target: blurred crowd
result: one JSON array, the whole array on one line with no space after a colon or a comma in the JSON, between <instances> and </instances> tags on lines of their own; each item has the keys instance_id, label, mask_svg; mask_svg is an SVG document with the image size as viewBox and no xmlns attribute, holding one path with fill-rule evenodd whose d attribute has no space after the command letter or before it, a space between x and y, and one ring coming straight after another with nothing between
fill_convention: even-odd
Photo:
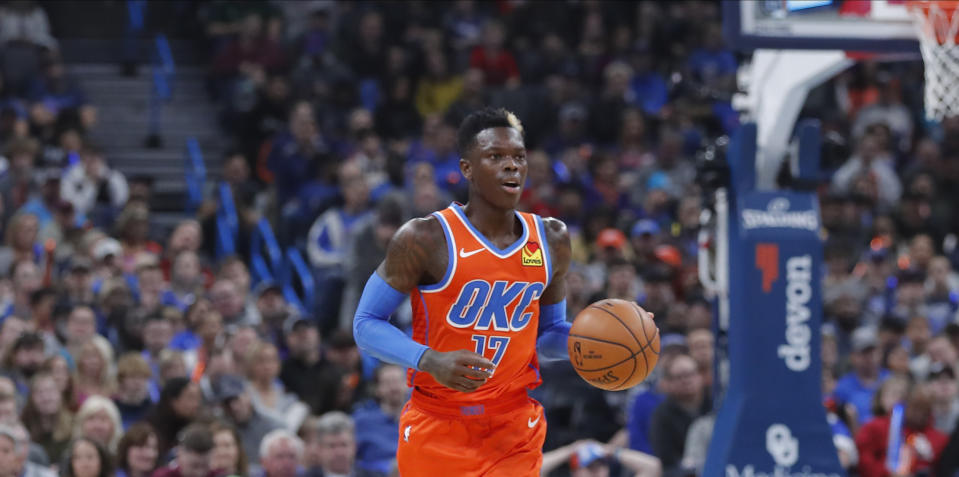
<instances>
[{"instance_id":1,"label":"blurred crowd","mask_svg":"<svg viewBox=\"0 0 959 477\"><path fill-rule=\"evenodd\" d=\"M546 407L548 475L699 475L712 432L714 347L710 299L696 279L697 235L705 194L696 181L696 155L703 145L736 130L739 118L729 105L741 56L723 46L718 2L476 1L431 2L213 1L195 7L210 57L207 85L223 129L234 145L222 160L222 181L230 188L239 223L239 255L219 257L216 238L220 194L210 194L197 213L160 234L151 220L149 178L125 176L111 167L104 146L88 140L98 115L64 65L43 9L32 1L12 1L0 6L0 213L4 238L0 255L0 476L69 476L394 475L397 418L408 396L404 369L378 363L358 352L349 327L362 287L384 256L387 241L404 221L467 199L455 146L455 130L465 114L485 106L503 106L516 113L525 126L529 171L521 209L562 219L570 228L574 261L569 274L568 317L603 297L635 300L654 314L662 335L662 353L653 377L629 392L607 393L584 383L566 363L543 363L544 384L532 393ZM959 360L957 214L959 175L959 117L935 124L922 121L922 65L916 62L880 64L864 62L811 92L802 115L823 121L823 176L818 186L825 229L823 397L843 465L862 477L883 476L891 413L903 405L905 469L897 475L952 477L959 468ZM251 277L250 239L260 218L268 218L281 245L302 249L316 282L314 303L296 306L282 284ZM393 316L398 327L410 327L407 306Z\"/></svg>"}]
</instances>

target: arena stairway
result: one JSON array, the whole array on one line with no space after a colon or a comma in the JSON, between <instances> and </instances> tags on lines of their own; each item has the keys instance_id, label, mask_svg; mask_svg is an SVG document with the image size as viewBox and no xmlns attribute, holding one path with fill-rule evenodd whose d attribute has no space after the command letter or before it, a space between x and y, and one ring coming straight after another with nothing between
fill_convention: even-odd
<instances>
[{"instance_id":1,"label":"arena stairway","mask_svg":"<svg viewBox=\"0 0 959 477\"><path fill-rule=\"evenodd\" d=\"M216 107L208 97L204 88L204 70L200 67L178 67L171 100L163 105L160 122L162 143L161 148L146 147L146 139L149 134L152 80L145 73L133 78L122 76L116 64L72 64L70 69L80 80L92 104L96 105L99 113L97 125L90 135L92 140L104 147L110 164L130 177L147 176L154 179L154 194L151 206L160 222L175 221L184 216L187 186L185 180L186 140L194 136L199 143L206 165L208 181L219 177L221 159L228 145L216 122Z\"/></svg>"},{"instance_id":2,"label":"arena stairway","mask_svg":"<svg viewBox=\"0 0 959 477\"><path fill-rule=\"evenodd\" d=\"M144 28L134 49L140 64L137 76L124 75L119 63L124 53L127 13L126 2L92 0L85 2L52 2L44 4L69 73L79 80L90 102L98 108L98 122L89 137L102 147L111 165L130 177L147 176L154 180L151 214L154 227L164 232L188 214L184 209L187 197L186 170L186 140L195 137L205 160L208 184L220 178L220 162L229 144L217 125L217 109L205 90L206 49L198 38L198 29L190 13L183 10L184 2L148 2ZM171 98L163 104L160 116L160 147L148 147L146 140L150 132L150 106L154 88L151 62L155 57L155 36L161 33L167 37L175 69L171 84Z\"/></svg>"}]
</instances>

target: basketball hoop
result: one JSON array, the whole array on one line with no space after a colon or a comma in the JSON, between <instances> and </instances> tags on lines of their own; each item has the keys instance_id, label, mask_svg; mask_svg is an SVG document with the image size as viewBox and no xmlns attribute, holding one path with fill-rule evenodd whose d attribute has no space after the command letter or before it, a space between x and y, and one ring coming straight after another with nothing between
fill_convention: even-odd
<instances>
[{"instance_id":1,"label":"basketball hoop","mask_svg":"<svg viewBox=\"0 0 959 477\"><path fill-rule=\"evenodd\" d=\"M959 1L914 1L906 2L915 26L925 67L925 110L928 119L941 120L946 117L959 115L959 47L957 47L957 36L959 36L959 15L955 14L959 6Z\"/></svg>"}]
</instances>

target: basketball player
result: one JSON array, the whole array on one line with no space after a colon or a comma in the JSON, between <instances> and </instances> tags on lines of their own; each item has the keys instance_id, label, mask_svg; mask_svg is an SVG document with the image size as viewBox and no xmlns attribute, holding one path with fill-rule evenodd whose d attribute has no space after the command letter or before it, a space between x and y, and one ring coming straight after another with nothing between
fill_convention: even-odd
<instances>
[{"instance_id":1,"label":"basketball player","mask_svg":"<svg viewBox=\"0 0 959 477\"><path fill-rule=\"evenodd\" d=\"M536 350L543 359L568 359L567 342L570 326L565 320L565 278L571 254L568 232L561 221L515 211L528 172L522 126L513 114L502 109L485 109L468 115L457 132L461 172L469 183L469 199L465 205L454 204L425 218L413 219L400 228L390 242L385 259L366 284L353 322L357 345L379 359L409 367L408 382L414 391L400 418L397 458L400 474L405 477L430 476L539 476L546 429L542 406L526 394L540 383ZM414 316L412 340L388 322L390 315L409 293Z\"/></svg>"}]
</instances>

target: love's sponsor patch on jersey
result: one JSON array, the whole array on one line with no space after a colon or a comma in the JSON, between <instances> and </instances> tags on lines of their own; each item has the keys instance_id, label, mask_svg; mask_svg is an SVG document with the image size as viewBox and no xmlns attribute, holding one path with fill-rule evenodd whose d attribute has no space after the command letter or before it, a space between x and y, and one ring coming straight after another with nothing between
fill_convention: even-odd
<instances>
[{"instance_id":1,"label":"love's sponsor patch on jersey","mask_svg":"<svg viewBox=\"0 0 959 477\"><path fill-rule=\"evenodd\" d=\"M539 245L535 242L528 242L522 250L522 266L543 266L543 252Z\"/></svg>"}]
</instances>

